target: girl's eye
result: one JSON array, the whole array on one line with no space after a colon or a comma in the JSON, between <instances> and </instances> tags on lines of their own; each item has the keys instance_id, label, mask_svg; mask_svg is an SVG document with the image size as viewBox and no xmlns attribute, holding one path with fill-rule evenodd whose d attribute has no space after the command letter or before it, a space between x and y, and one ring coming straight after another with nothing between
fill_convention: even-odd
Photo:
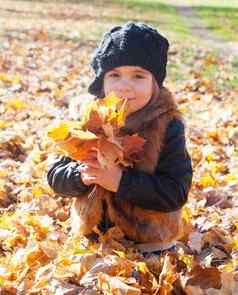
<instances>
[{"instance_id":1,"label":"girl's eye","mask_svg":"<svg viewBox=\"0 0 238 295\"><path fill-rule=\"evenodd\" d=\"M139 74L137 74L134 76L138 79L144 79L145 77Z\"/></svg>"},{"instance_id":2,"label":"girl's eye","mask_svg":"<svg viewBox=\"0 0 238 295\"><path fill-rule=\"evenodd\" d=\"M109 77L119 77L119 74L117 73L113 73L109 74Z\"/></svg>"}]
</instances>

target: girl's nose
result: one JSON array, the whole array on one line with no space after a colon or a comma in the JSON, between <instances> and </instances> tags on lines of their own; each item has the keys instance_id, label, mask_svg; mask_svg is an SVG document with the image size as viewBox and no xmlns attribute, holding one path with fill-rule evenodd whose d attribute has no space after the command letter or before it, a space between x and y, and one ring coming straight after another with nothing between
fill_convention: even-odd
<instances>
[{"instance_id":1,"label":"girl's nose","mask_svg":"<svg viewBox=\"0 0 238 295\"><path fill-rule=\"evenodd\" d=\"M116 90L116 91L118 95L123 97L124 98L129 98L133 97L134 93L134 89L132 85L128 82L124 82L119 84Z\"/></svg>"}]
</instances>

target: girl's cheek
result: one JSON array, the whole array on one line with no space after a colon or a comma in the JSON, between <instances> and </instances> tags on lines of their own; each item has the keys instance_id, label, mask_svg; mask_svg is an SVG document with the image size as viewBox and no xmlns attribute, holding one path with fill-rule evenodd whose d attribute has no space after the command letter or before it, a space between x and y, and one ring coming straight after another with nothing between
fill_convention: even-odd
<instances>
[{"instance_id":1,"label":"girl's cheek","mask_svg":"<svg viewBox=\"0 0 238 295\"><path fill-rule=\"evenodd\" d=\"M104 91L106 95L110 93L108 92L110 92L116 89L115 83L116 85L116 83L112 81L105 81L104 84Z\"/></svg>"}]
</instances>

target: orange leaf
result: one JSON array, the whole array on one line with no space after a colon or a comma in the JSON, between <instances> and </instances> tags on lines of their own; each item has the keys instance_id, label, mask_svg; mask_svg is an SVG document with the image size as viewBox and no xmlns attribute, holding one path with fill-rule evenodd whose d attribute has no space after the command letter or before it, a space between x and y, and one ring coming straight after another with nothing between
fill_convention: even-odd
<instances>
[{"instance_id":1,"label":"orange leaf","mask_svg":"<svg viewBox=\"0 0 238 295\"><path fill-rule=\"evenodd\" d=\"M49 258L46 254L41 248L37 247L28 252L26 258L26 263L31 267L39 263L41 264L46 262L50 259Z\"/></svg>"},{"instance_id":2,"label":"orange leaf","mask_svg":"<svg viewBox=\"0 0 238 295\"><path fill-rule=\"evenodd\" d=\"M57 142L57 146L61 149L67 152L69 157L70 157L75 160L79 160L87 156L90 152L93 147L96 148L97 146L98 138L97 140L96 136L90 138L89 136L87 139L86 134L84 139L83 136L79 137L70 137L65 141Z\"/></svg>"},{"instance_id":3,"label":"orange leaf","mask_svg":"<svg viewBox=\"0 0 238 295\"><path fill-rule=\"evenodd\" d=\"M108 141L104 138L102 138L99 140L98 149L100 152L100 157L104 159L107 166L118 164L118 163L123 162L123 151L116 145L115 144Z\"/></svg>"},{"instance_id":4,"label":"orange leaf","mask_svg":"<svg viewBox=\"0 0 238 295\"><path fill-rule=\"evenodd\" d=\"M102 127L103 123L103 121L98 112L94 110L92 110L89 115L88 121L83 124L83 130L88 130L94 133L95 133L99 132Z\"/></svg>"}]
</instances>

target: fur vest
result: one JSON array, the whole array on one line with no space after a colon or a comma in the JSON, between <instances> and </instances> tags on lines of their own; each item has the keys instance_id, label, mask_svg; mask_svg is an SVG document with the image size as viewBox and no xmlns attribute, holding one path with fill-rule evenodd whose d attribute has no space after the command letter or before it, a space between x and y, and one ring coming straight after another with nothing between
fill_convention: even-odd
<instances>
[{"instance_id":1,"label":"fur vest","mask_svg":"<svg viewBox=\"0 0 238 295\"><path fill-rule=\"evenodd\" d=\"M102 188L102 192L100 196L96 198L86 195L75 198L71 210L72 230L74 234L85 235L91 234L95 228L100 222L104 214L106 213L111 222L120 228L126 237L139 243L156 243L156 246L159 247L169 243L181 237L183 233L183 222L181 214L181 209L176 211L167 213L156 210L150 210L141 208L121 198L115 197L115 193L107 191ZM174 119L182 119L180 112L175 108L170 108L174 103L172 95L166 90L163 95L164 105L168 107L167 111L162 112L159 116L152 120L150 124L146 126L141 134L146 140L145 149L144 154L140 161L136 163L135 168L139 170L154 174L163 146L164 139L169 122ZM106 204L106 212L102 212L105 208L102 203Z\"/></svg>"}]
</instances>

